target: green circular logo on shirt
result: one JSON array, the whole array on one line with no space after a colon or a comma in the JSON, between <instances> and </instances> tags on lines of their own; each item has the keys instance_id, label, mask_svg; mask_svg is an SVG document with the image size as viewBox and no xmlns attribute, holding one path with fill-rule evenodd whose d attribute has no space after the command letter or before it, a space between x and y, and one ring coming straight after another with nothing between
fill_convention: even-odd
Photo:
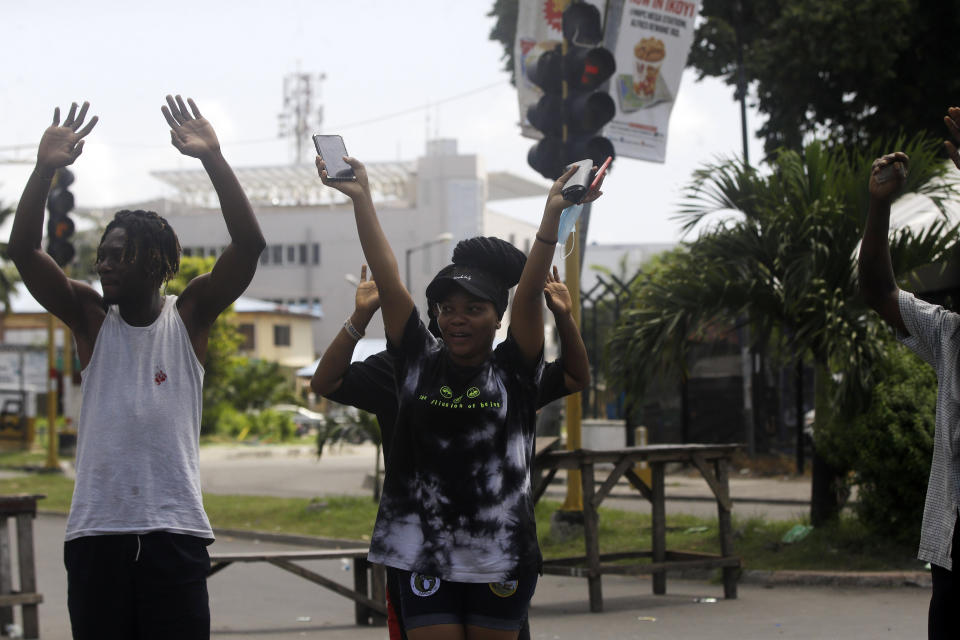
<instances>
[{"instance_id":1,"label":"green circular logo on shirt","mask_svg":"<svg viewBox=\"0 0 960 640\"><path fill-rule=\"evenodd\" d=\"M471 399L475 398L480 394L480 390L476 387L472 387L467 390L467 397Z\"/></svg>"},{"instance_id":2,"label":"green circular logo on shirt","mask_svg":"<svg viewBox=\"0 0 960 640\"><path fill-rule=\"evenodd\" d=\"M453 393L451 389L447 386L443 386L442 388L441 386L440 392L443 397L448 399L452 397Z\"/></svg>"}]
</instances>

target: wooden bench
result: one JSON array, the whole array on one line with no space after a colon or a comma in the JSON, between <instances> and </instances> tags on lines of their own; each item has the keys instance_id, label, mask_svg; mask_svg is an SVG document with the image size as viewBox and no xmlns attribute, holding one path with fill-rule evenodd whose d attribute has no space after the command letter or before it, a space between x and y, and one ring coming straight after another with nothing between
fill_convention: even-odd
<instances>
[{"instance_id":1,"label":"wooden bench","mask_svg":"<svg viewBox=\"0 0 960 640\"><path fill-rule=\"evenodd\" d=\"M21 606L23 639L39 639L39 618L38 605L43 602L43 597L37 590L33 536L33 520L36 515L36 502L46 496L38 495L0 496L0 633L13 621L13 607ZM16 539L20 587L17 591L13 589L12 576L11 541L8 523L10 518L15 519Z\"/></svg>"},{"instance_id":2,"label":"wooden bench","mask_svg":"<svg viewBox=\"0 0 960 640\"><path fill-rule=\"evenodd\" d=\"M600 612L603 608L601 581L603 574L652 574L653 594L666 594L666 572L687 569L721 569L724 594L726 598L737 598L737 580L741 565L740 557L734 555L731 519L732 503L729 491L728 465L731 457L741 447L737 445L686 444L682 445L654 445L608 450L550 450L539 456L538 468L549 470L533 490L538 499L558 469L579 470L582 482L585 556L546 560L543 565L543 574L587 578L591 612ZM714 495L717 502L720 555L666 549L665 468L668 463L685 463L695 467L701 474ZM598 508L622 477L651 503L652 535L652 549L608 554L600 554ZM651 468L652 480L649 486L634 470L638 462L647 462ZM595 469L602 464L611 464L613 469L598 488L595 483ZM623 561L640 559L649 561L629 563Z\"/></svg>"},{"instance_id":3,"label":"wooden bench","mask_svg":"<svg viewBox=\"0 0 960 640\"><path fill-rule=\"evenodd\" d=\"M347 549L307 549L300 551L229 553L211 553L211 568L208 577L235 563L266 562L328 589L355 602L355 620L358 625L382 625L386 623L386 591L385 572L383 566L370 564L367 559L368 548L351 548ZM350 559L353 569L354 585L352 589L296 563L297 561L338 560Z\"/></svg>"}]
</instances>

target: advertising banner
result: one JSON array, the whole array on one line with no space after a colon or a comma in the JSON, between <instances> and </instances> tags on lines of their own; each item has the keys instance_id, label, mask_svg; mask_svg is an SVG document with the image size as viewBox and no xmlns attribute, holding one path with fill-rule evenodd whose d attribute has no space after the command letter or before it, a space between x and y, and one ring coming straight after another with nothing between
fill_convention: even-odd
<instances>
[{"instance_id":1,"label":"advertising banner","mask_svg":"<svg viewBox=\"0 0 960 640\"><path fill-rule=\"evenodd\" d=\"M624 0L614 53L617 70L611 81L610 89L617 107L616 115L604 130L604 135L611 140L618 156L661 162L665 161L667 136L670 116L680 85L682 74L693 39L696 18L699 11L699 0Z\"/></svg>"},{"instance_id":2,"label":"advertising banner","mask_svg":"<svg viewBox=\"0 0 960 640\"><path fill-rule=\"evenodd\" d=\"M617 69L608 87L616 105L616 115L602 133L613 143L617 156L664 163L670 115L679 90L682 75L693 39L696 19L699 11L699 0L619 0L609 3L603 0L589 0L600 10L607 32L606 45L613 51ZM570 0L519 0L515 50L515 80L517 85L522 135L539 140L542 134L527 121L527 109L538 101L543 92L528 79L527 66L544 50L552 49L562 42L562 15Z\"/></svg>"}]
</instances>

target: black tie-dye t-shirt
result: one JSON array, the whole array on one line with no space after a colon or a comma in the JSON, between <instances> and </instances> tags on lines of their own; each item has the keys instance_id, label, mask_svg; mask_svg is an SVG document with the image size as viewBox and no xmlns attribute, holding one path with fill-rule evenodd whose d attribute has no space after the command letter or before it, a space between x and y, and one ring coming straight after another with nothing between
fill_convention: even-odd
<instances>
[{"instance_id":1,"label":"black tie-dye t-shirt","mask_svg":"<svg viewBox=\"0 0 960 640\"><path fill-rule=\"evenodd\" d=\"M542 356L534 369L524 365L520 350L510 334L485 363L468 369L452 364L443 344L431 335L414 309L405 329L401 346L389 345L396 358L399 411L379 509L370 547L369 561L459 582L491 582L511 579L524 570L538 569L541 561L536 535L531 480L537 388L542 369Z\"/></svg>"}]
</instances>

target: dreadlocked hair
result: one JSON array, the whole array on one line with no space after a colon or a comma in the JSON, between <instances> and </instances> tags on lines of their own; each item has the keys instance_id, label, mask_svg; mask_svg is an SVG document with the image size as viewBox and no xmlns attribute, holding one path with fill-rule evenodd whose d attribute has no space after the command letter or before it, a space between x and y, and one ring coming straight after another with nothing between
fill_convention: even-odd
<instances>
[{"instance_id":1,"label":"dreadlocked hair","mask_svg":"<svg viewBox=\"0 0 960 640\"><path fill-rule=\"evenodd\" d=\"M508 242L496 237L476 237L460 241L454 248L452 259L453 264L472 267L482 269L496 278L508 289L515 285L519 282L526 260L525 254Z\"/></svg>"},{"instance_id":2,"label":"dreadlocked hair","mask_svg":"<svg viewBox=\"0 0 960 640\"><path fill-rule=\"evenodd\" d=\"M107 226L101 239L101 244L108 233L115 228L123 228L127 233L127 242L122 255L123 261L129 264L135 263L142 252L146 259L144 265L148 278L159 286L172 278L179 271L181 248L177 235L165 219L153 211L135 210L121 210L116 213L113 219Z\"/></svg>"}]
</instances>

